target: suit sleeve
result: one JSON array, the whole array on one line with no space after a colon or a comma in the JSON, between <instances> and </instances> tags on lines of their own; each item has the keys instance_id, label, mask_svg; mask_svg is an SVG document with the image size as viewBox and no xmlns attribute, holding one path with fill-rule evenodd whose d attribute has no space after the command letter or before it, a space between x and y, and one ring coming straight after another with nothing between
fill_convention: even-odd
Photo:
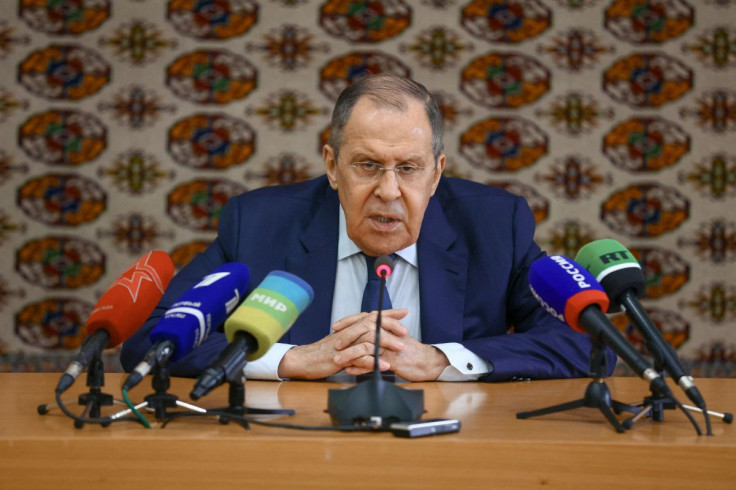
<instances>
[{"instance_id":1,"label":"suit sleeve","mask_svg":"<svg viewBox=\"0 0 736 490\"><path fill-rule=\"evenodd\" d=\"M584 377L588 375L591 344L588 335L574 331L564 323L550 315L542 308L531 293L528 280L529 268L534 261L545 255L533 240L535 225L533 214L524 200L520 198L516 203L511 237L513 244L512 266L508 283L506 301L506 323L509 328L509 334L472 339L462 342L464 346L492 364L492 372L483 377L482 381L496 381L514 379L538 379ZM608 349L607 356L609 374L614 371L616 355Z\"/></svg>"},{"instance_id":2,"label":"suit sleeve","mask_svg":"<svg viewBox=\"0 0 736 490\"><path fill-rule=\"evenodd\" d=\"M230 200L221 213L219 222L218 237L201 253L175 275L166 290L161 300L147 320L135 334L123 344L120 359L122 367L129 372L137 365L152 346L148 336L158 321L177 299L205 276L221 265L232 260L227 252L226 243L233 244L234 237L238 236L235 226L237 222L235 200ZM182 358L175 362L170 362L169 367L171 375L185 377L196 377L210 365L227 344L224 334L218 331L212 331L205 341Z\"/></svg>"}]
</instances>

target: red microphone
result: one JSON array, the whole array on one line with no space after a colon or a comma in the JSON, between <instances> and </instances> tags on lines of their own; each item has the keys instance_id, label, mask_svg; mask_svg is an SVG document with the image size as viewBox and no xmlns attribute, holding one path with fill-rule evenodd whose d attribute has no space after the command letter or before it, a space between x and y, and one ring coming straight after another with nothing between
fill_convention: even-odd
<instances>
[{"instance_id":1,"label":"red microphone","mask_svg":"<svg viewBox=\"0 0 736 490\"><path fill-rule=\"evenodd\" d=\"M99 355L104 349L115 347L132 336L154 310L174 274L174 264L168 254L162 251L152 251L142 257L116 279L96 304L87 321L86 328L88 335L79 351L62 376L56 388L56 392L63 392L68 389L93 358Z\"/></svg>"}]
</instances>

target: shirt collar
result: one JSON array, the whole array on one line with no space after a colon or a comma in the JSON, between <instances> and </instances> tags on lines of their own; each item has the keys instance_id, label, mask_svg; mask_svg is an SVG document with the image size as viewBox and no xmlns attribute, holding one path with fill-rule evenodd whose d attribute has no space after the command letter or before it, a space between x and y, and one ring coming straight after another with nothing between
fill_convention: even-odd
<instances>
[{"instance_id":1,"label":"shirt collar","mask_svg":"<svg viewBox=\"0 0 736 490\"><path fill-rule=\"evenodd\" d=\"M345 259L353 255L361 252L360 248L349 238L347 233L345 213L341 205L340 204L339 215L339 229L338 252L338 261ZM416 243L413 244L403 249L396 252L397 255L407 262L417 268L417 262Z\"/></svg>"}]
</instances>

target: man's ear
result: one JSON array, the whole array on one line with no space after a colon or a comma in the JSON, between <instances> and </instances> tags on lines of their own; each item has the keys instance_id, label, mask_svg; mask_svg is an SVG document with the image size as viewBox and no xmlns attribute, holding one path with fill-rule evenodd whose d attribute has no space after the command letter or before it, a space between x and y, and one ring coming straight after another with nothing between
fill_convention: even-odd
<instances>
[{"instance_id":1,"label":"man's ear","mask_svg":"<svg viewBox=\"0 0 736 490\"><path fill-rule=\"evenodd\" d=\"M446 157L444 153L439 155L437 162L437 170L435 173L431 193L430 195L434 195L440 179L445 167L446 163Z\"/></svg>"},{"instance_id":2,"label":"man's ear","mask_svg":"<svg viewBox=\"0 0 736 490\"><path fill-rule=\"evenodd\" d=\"M337 169L337 162L335 158L335 151L330 145L326 144L323 147L323 152L322 156L325 167L326 174L331 187L335 190L337 190L337 177L336 173Z\"/></svg>"}]
</instances>

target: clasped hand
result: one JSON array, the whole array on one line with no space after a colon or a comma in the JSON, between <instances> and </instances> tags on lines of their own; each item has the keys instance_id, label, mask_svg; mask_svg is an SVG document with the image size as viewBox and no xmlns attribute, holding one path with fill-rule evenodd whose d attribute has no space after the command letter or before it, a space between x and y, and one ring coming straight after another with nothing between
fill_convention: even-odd
<instances>
[{"instance_id":1,"label":"clasped hand","mask_svg":"<svg viewBox=\"0 0 736 490\"><path fill-rule=\"evenodd\" d=\"M279 367L279 376L283 378L296 378L317 379L327 377L344 369L346 374L358 375L373 371L374 365L375 335L377 312L354 314L339 320L331 326L332 333L312 344L294 347L285 354ZM407 309L391 309L382 311L382 321L379 352L379 367L381 371L391 370L397 375L409 381L422 381L435 380L449 363L442 352L430 345L420 343L408 335L408 331L399 321L409 313Z\"/></svg>"}]
</instances>

